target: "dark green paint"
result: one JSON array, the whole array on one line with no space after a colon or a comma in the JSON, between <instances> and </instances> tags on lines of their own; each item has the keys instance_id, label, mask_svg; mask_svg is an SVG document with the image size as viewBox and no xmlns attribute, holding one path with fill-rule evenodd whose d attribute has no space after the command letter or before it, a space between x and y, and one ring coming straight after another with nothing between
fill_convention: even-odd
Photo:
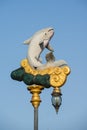
<instances>
[{"instance_id":1,"label":"dark green paint","mask_svg":"<svg viewBox=\"0 0 87 130\"><path fill-rule=\"evenodd\" d=\"M47 74L43 75L37 74L36 76L25 72L24 68L20 67L22 68L15 69L17 70L12 71L11 76L12 79L19 81L23 81L25 84L30 85L36 84L37 85L41 85L47 88L49 88L51 86L50 83L49 78L50 80L50 75Z\"/></svg>"}]
</instances>

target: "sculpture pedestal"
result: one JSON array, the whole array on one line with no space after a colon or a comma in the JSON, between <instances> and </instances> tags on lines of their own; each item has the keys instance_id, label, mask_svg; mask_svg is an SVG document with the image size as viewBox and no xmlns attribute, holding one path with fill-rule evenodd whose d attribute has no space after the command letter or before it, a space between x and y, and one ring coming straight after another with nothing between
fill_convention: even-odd
<instances>
[{"instance_id":1,"label":"sculpture pedestal","mask_svg":"<svg viewBox=\"0 0 87 130\"><path fill-rule=\"evenodd\" d=\"M39 94L42 92L40 91L44 89L42 86L38 85L31 85L33 86L28 86L27 88L30 92L32 95L32 97L31 102L34 108L38 108L40 104L41 100Z\"/></svg>"}]
</instances>

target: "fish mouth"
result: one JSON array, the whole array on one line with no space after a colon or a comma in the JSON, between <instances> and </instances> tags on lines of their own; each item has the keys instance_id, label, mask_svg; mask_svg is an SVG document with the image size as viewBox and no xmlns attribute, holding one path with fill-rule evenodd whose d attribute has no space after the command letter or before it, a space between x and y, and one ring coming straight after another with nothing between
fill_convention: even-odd
<instances>
[{"instance_id":1,"label":"fish mouth","mask_svg":"<svg viewBox=\"0 0 87 130\"><path fill-rule=\"evenodd\" d=\"M47 31L51 33L50 38L51 39L53 37L54 33L54 29L52 28L51 28Z\"/></svg>"},{"instance_id":2,"label":"fish mouth","mask_svg":"<svg viewBox=\"0 0 87 130\"><path fill-rule=\"evenodd\" d=\"M54 30L55 29L51 28L47 31L50 32L48 31L53 31L54 33Z\"/></svg>"}]
</instances>

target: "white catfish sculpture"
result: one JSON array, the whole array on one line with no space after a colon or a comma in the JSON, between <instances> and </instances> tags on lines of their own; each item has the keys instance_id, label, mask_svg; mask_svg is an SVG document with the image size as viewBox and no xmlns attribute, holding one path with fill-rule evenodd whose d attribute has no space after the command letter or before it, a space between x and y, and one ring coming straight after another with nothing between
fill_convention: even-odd
<instances>
[{"instance_id":1,"label":"white catfish sculpture","mask_svg":"<svg viewBox=\"0 0 87 130\"><path fill-rule=\"evenodd\" d=\"M54 29L50 27L48 28L46 28L37 32L29 39L23 42L26 44L29 44L28 53L27 60L28 58L29 65L33 68L40 68L38 67L43 66L43 64L42 64L40 59L40 55L45 48L46 48L51 51L53 51L53 49L50 45L49 42L54 34Z\"/></svg>"},{"instance_id":2,"label":"white catfish sculpture","mask_svg":"<svg viewBox=\"0 0 87 130\"><path fill-rule=\"evenodd\" d=\"M62 60L55 61L55 58L52 52L54 51L52 47L50 46L49 42L54 34L54 29L52 28L48 28L41 30L37 32L29 39L23 42L26 44L29 44L28 52L28 56L27 58L30 66L35 69L45 69L49 67L53 67L57 66L60 67L67 66L67 65L66 61ZM40 59L40 55L45 48L46 48L51 51L51 52L46 55L46 59L47 63L46 64L42 64Z\"/></svg>"}]
</instances>

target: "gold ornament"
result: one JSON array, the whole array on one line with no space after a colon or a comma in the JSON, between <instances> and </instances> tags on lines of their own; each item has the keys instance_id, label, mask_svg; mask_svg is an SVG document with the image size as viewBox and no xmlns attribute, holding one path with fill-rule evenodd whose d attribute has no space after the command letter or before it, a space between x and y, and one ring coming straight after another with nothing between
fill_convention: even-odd
<instances>
[{"instance_id":1,"label":"gold ornament","mask_svg":"<svg viewBox=\"0 0 87 130\"><path fill-rule=\"evenodd\" d=\"M38 108L40 104L41 100L39 94L40 94L42 89L44 89L42 86L38 85L31 85L33 86L28 86L27 88L30 92L31 94L32 92L32 97L31 102L34 108Z\"/></svg>"},{"instance_id":2,"label":"gold ornament","mask_svg":"<svg viewBox=\"0 0 87 130\"><path fill-rule=\"evenodd\" d=\"M67 76L70 72L70 68L68 66L60 67L49 67L45 69L41 70L36 70L32 68L31 67L28 62L27 59L25 59L21 61L21 65L24 69L26 73L31 73L29 74L37 75L38 74L43 75L47 74L50 75L50 82L51 86L55 88L56 87L61 87L65 82L67 78Z\"/></svg>"}]
</instances>

